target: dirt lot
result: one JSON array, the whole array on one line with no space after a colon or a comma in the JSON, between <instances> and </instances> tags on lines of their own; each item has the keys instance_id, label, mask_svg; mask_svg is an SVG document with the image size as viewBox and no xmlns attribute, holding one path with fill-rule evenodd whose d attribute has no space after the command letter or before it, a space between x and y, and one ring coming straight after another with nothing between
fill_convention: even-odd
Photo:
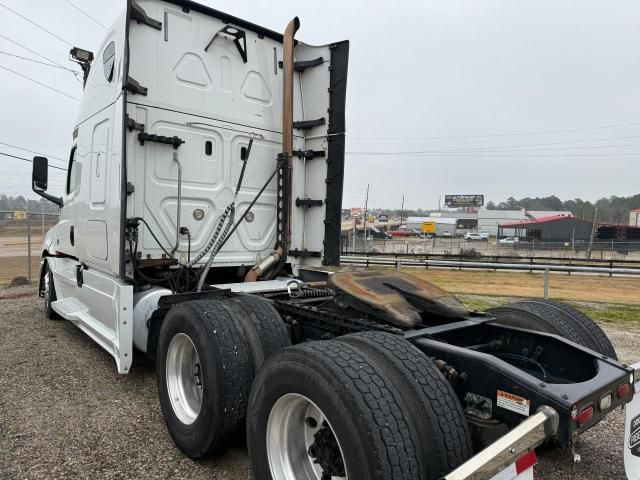
<instances>
[{"instance_id":1,"label":"dirt lot","mask_svg":"<svg viewBox=\"0 0 640 480\"><path fill-rule=\"evenodd\" d=\"M117 375L112 358L69 322L56 322L45 319L40 299L32 294L33 288L0 289L0 459L0 479L55 479L96 478L117 479L134 478L251 479L246 450L240 445L231 443L225 453L203 462L194 462L184 457L173 445L164 427L156 394L155 374L151 364L138 357L129 376ZM582 456L582 463L574 466L566 451L547 454L540 459L537 479L623 479L622 448L623 414L618 411L585 435L578 450ZM640 329L621 329L607 324L606 329L624 362L637 359ZM481 302L487 300L466 296L463 300Z\"/></svg>"}]
</instances>

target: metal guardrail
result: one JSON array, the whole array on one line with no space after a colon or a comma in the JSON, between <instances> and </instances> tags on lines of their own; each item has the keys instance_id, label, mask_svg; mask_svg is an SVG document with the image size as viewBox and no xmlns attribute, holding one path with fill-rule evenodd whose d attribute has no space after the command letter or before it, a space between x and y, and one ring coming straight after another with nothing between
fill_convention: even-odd
<instances>
[{"instance_id":1,"label":"metal guardrail","mask_svg":"<svg viewBox=\"0 0 640 480\"><path fill-rule=\"evenodd\" d=\"M483 254L478 257L474 257L462 254L440 253L412 253L390 252L377 252L343 251L341 256L358 256L379 257L422 260L439 259L465 261L483 261L497 263L525 263L529 264L542 262L547 263L570 265L595 266L606 265L612 268L618 265L636 266L640 268L640 260L616 259L599 259L595 258L589 259L574 257L560 257L531 255L527 256L515 255L499 255Z\"/></svg>"},{"instance_id":2,"label":"metal guardrail","mask_svg":"<svg viewBox=\"0 0 640 480\"><path fill-rule=\"evenodd\" d=\"M504 263L473 261L447 260L420 260L393 258L383 258L364 256L343 256L341 258L341 263L346 264L369 266L389 266L422 267L427 268L431 267L467 269L503 270L520 271L530 271L580 273L618 275L640 275L640 268L627 268L595 266L528 263Z\"/></svg>"}]
</instances>

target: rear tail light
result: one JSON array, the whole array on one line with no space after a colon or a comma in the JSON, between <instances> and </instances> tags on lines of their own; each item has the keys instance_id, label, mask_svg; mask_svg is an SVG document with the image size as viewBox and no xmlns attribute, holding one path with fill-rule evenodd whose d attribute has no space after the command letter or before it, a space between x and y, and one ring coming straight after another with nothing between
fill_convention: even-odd
<instances>
[{"instance_id":1,"label":"rear tail light","mask_svg":"<svg viewBox=\"0 0 640 480\"><path fill-rule=\"evenodd\" d=\"M594 409L593 405L590 405L590 406L583 408L578 415L577 419L577 423L579 427L581 427L587 423L587 422L593 418L594 413Z\"/></svg>"},{"instance_id":2,"label":"rear tail light","mask_svg":"<svg viewBox=\"0 0 640 480\"><path fill-rule=\"evenodd\" d=\"M616 394L618 398L623 398L627 396L630 392L631 391L631 387L629 383L625 383L623 384L622 384L617 387Z\"/></svg>"}]
</instances>

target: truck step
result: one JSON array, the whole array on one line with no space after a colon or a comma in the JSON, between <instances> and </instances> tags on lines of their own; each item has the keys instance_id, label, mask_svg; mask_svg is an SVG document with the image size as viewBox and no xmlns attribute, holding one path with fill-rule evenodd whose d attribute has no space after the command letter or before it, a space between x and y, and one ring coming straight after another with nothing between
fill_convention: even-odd
<instances>
[{"instance_id":1,"label":"truck step","mask_svg":"<svg viewBox=\"0 0 640 480\"><path fill-rule=\"evenodd\" d=\"M65 318L74 317L76 318L83 314L89 313L89 307L87 306L78 299L73 297L69 297L64 299L53 302L52 305L55 311Z\"/></svg>"}]
</instances>

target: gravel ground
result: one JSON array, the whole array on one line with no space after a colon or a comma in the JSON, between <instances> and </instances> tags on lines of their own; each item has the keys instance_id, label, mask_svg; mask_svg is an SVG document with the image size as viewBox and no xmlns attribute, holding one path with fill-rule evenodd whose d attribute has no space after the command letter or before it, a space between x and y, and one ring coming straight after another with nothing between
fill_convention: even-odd
<instances>
[{"instance_id":1,"label":"gravel ground","mask_svg":"<svg viewBox=\"0 0 640 480\"><path fill-rule=\"evenodd\" d=\"M70 322L46 320L40 299L34 295L32 286L0 290L0 479L76 479L174 478L243 480L251 478L246 449L242 444L230 444L225 453L205 461L191 461L176 449L165 429L158 403L153 365L137 357L130 375L117 375L113 359ZM567 452L551 452L540 455L536 479L624 479L622 452L623 413L618 410L582 437L578 449L583 461L575 466ZM607 327L607 331L614 343L622 361L637 360L640 331L632 332Z\"/></svg>"}]
</instances>

